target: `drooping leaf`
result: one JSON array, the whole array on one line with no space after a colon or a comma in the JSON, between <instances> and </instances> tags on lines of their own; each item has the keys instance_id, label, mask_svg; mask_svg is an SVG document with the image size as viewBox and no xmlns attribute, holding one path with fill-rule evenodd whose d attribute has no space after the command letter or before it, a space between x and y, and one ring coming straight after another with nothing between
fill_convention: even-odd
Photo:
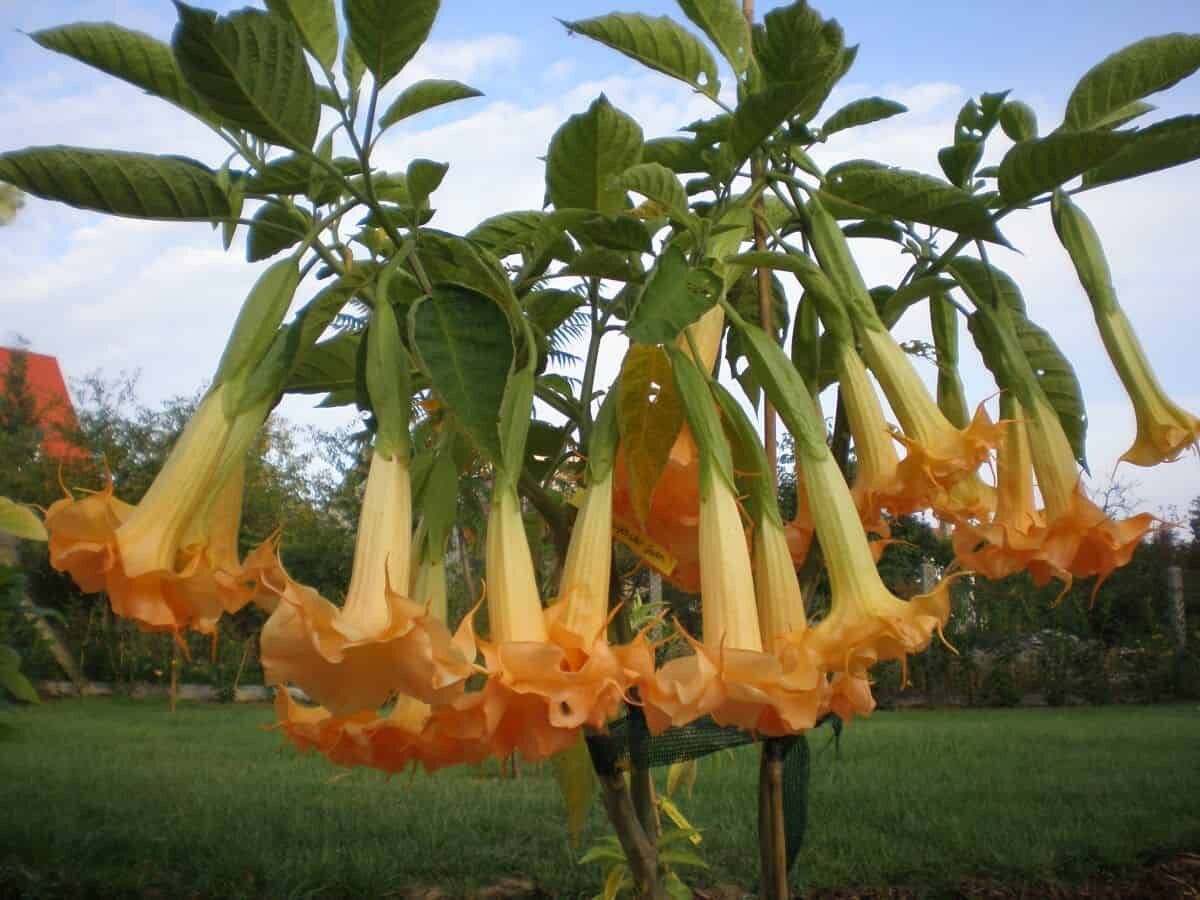
<instances>
[{"instance_id":1,"label":"drooping leaf","mask_svg":"<svg viewBox=\"0 0 1200 900\"><path fill-rule=\"evenodd\" d=\"M265 0L267 8L272 12L289 20L295 25L305 45L325 69L331 69L336 60L339 41L336 15L333 0Z\"/></svg>"},{"instance_id":2,"label":"drooping leaf","mask_svg":"<svg viewBox=\"0 0 1200 900\"><path fill-rule=\"evenodd\" d=\"M602 215L586 209L557 209L549 215L545 225L547 229L556 226L564 228L579 241L585 250L599 248L649 254L652 250L651 236L645 224L635 216L623 214L617 215Z\"/></svg>"},{"instance_id":3,"label":"drooping leaf","mask_svg":"<svg viewBox=\"0 0 1200 900\"><path fill-rule=\"evenodd\" d=\"M360 54L352 40L347 40L343 43L342 52L342 71L351 95L357 95L360 88L362 79L366 71L366 67Z\"/></svg>"},{"instance_id":4,"label":"drooping leaf","mask_svg":"<svg viewBox=\"0 0 1200 900\"><path fill-rule=\"evenodd\" d=\"M293 299L300 280L299 266L293 257L273 263L259 276L243 303L219 363L214 383L218 384L247 374L256 368L275 339L280 325Z\"/></svg>"},{"instance_id":5,"label":"drooping leaf","mask_svg":"<svg viewBox=\"0 0 1200 900\"><path fill-rule=\"evenodd\" d=\"M6 533L24 539L44 542L48 540L48 535L41 519L29 507L15 502L5 497L0 496L0 533Z\"/></svg>"},{"instance_id":6,"label":"drooping leaf","mask_svg":"<svg viewBox=\"0 0 1200 900\"><path fill-rule=\"evenodd\" d=\"M189 85L215 113L225 121L272 143L306 151L313 146L319 125L320 107L315 85L298 32L289 22L265 12L248 8L220 18L206 10L196 9L176 0L180 20L172 36L172 49L177 63Z\"/></svg>"},{"instance_id":7,"label":"drooping leaf","mask_svg":"<svg viewBox=\"0 0 1200 900\"><path fill-rule=\"evenodd\" d=\"M613 179L613 185L622 191L632 191L658 203L669 216L677 222L686 223L689 219L687 194L682 184L672 170L658 163L644 162L627 169Z\"/></svg>"},{"instance_id":8,"label":"drooping leaf","mask_svg":"<svg viewBox=\"0 0 1200 900\"><path fill-rule=\"evenodd\" d=\"M429 109L461 100L483 96L483 92L457 81L449 80L426 79L415 83L404 89L383 114L380 119L380 128L386 128L402 120Z\"/></svg>"},{"instance_id":9,"label":"drooping leaf","mask_svg":"<svg viewBox=\"0 0 1200 900\"><path fill-rule=\"evenodd\" d=\"M109 23L78 23L31 33L30 37L41 46L73 58L142 89L204 119L211 119L214 115L187 84L168 45L146 34Z\"/></svg>"},{"instance_id":10,"label":"drooping leaf","mask_svg":"<svg viewBox=\"0 0 1200 900\"><path fill-rule=\"evenodd\" d=\"M625 206L626 194L622 189L612 186L611 179L640 162L642 149L642 129L633 119L616 109L601 95L585 112L571 116L552 136L547 156L546 167L547 198L557 209L573 208L590 209L609 214L617 213Z\"/></svg>"},{"instance_id":11,"label":"drooping leaf","mask_svg":"<svg viewBox=\"0 0 1200 900\"><path fill-rule=\"evenodd\" d=\"M137 153L55 146L29 148L0 155L0 179L32 194L80 208L136 218L175 220L211 220L224 218L230 214L229 200L210 169L197 162L179 157L162 157Z\"/></svg>"},{"instance_id":12,"label":"drooping leaf","mask_svg":"<svg viewBox=\"0 0 1200 900\"><path fill-rule=\"evenodd\" d=\"M548 289L531 292L523 301L522 306L531 323L543 333L549 335L559 328L586 300L582 295L568 291Z\"/></svg>"},{"instance_id":13,"label":"drooping leaf","mask_svg":"<svg viewBox=\"0 0 1200 900\"><path fill-rule=\"evenodd\" d=\"M1154 105L1140 100L1136 100L1114 110L1103 117L1096 123L1095 128L1117 129L1131 121L1158 109Z\"/></svg>"},{"instance_id":14,"label":"drooping leaf","mask_svg":"<svg viewBox=\"0 0 1200 900\"><path fill-rule=\"evenodd\" d=\"M1175 33L1142 39L1107 57L1084 75L1073 90L1067 104L1063 128L1072 131L1082 131L1099 127L1105 119L1132 102L1168 88L1200 69L1200 34Z\"/></svg>"},{"instance_id":15,"label":"drooping leaf","mask_svg":"<svg viewBox=\"0 0 1200 900\"><path fill-rule=\"evenodd\" d=\"M289 393L354 393L358 385L357 359L362 337L361 333L345 332L337 336L314 345L300 357L288 378L284 389Z\"/></svg>"},{"instance_id":16,"label":"drooping leaf","mask_svg":"<svg viewBox=\"0 0 1200 900\"><path fill-rule=\"evenodd\" d=\"M617 418L634 510L639 520L644 522L648 514L654 489L665 467L672 447L683 423L683 409L675 387L668 355L661 348L649 345L631 345L622 366L618 387Z\"/></svg>"},{"instance_id":17,"label":"drooping leaf","mask_svg":"<svg viewBox=\"0 0 1200 900\"><path fill-rule=\"evenodd\" d=\"M421 229L418 245L421 261L430 280L434 285L449 284L462 286L490 298L503 310L507 311L515 320L518 304L511 285L499 261L484 249L461 237L429 229Z\"/></svg>"},{"instance_id":18,"label":"drooping leaf","mask_svg":"<svg viewBox=\"0 0 1200 900\"><path fill-rule=\"evenodd\" d=\"M906 106L898 102L875 96L854 101L844 106L831 115L820 128L821 134L826 137L836 132L880 121L908 111Z\"/></svg>"},{"instance_id":19,"label":"drooping leaf","mask_svg":"<svg viewBox=\"0 0 1200 900\"><path fill-rule=\"evenodd\" d=\"M411 162L406 171L406 184L411 204L418 209L427 209L430 195L439 187L448 169L448 164L424 159L418 159Z\"/></svg>"},{"instance_id":20,"label":"drooping leaf","mask_svg":"<svg viewBox=\"0 0 1200 900\"><path fill-rule=\"evenodd\" d=\"M753 29L754 56L769 83L795 82L812 85L819 93L818 107L853 60L854 51L844 49L844 33L836 20L826 20L803 0L795 0L790 4L773 9L764 16L762 23Z\"/></svg>"},{"instance_id":21,"label":"drooping leaf","mask_svg":"<svg viewBox=\"0 0 1200 900\"><path fill-rule=\"evenodd\" d=\"M619 52L651 68L678 79L710 96L716 97L720 88L716 63L706 47L688 31L666 15L654 18L638 13L612 13L599 17L562 23L570 33L582 34Z\"/></svg>"},{"instance_id":22,"label":"drooping leaf","mask_svg":"<svg viewBox=\"0 0 1200 900\"><path fill-rule=\"evenodd\" d=\"M999 172L999 190L1004 201L1009 204L1018 204L1056 187L1111 158L1127 145L1130 135L1102 130L1081 132L1057 132L1046 137L1019 142L1008 151L1001 162Z\"/></svg>"},{"instance_id":23,"label":"drooping leaf","mask_svg":"<svg viewBox=\"0 0 1200 900\"><path fill-rule=\"evenodd\" d=\"M672 245L661 254L648 280L641 298L625 331L633 341L650 344L673 342L685 327L695 321L715 303L719 285L692 272L682 251Z\"/></svg>"},{"instance_id":24,"label":"drooping leaf","mask_svg":"<svg viewBox=\"0 0 1200 900\"><path fill-rule=\"evenodd\" d=\"M500 307L485 295L456 285L435 286L433 295L417 302L410 313L411 340L430 377L434 391L475 445L494 462L502 461L498 427L506 384L514 357L513 343L508 318Z\"/></svg>"},{"instance_id":25,"label":"drooping leaf","mask_svg":"<svg viewBox=\"0 0 1200 900\"><path fill-rule=\"evenodd\" d=\"M983 201L958 187L931 176L907 170L886 167L876 162L859 160L841 164L829 170L825 186L826 193L866 209L955 231L965 236L998 243L1005 243Z\"/></svg>"},{"instance_id":26,"label":"drooping leaf","mask_svg":"<svg viewBox=\"0 0 1200 900\"><path fill-rule=\"evenodd\" d=\"M380 86L385 85L403 69L427 39L439 9L439 0L407 0L401 8L392 0L345 0L344 11L350 38L367 69L372 72Z\"/></svg>"},{"instance_id":27,"label":"drooping leaf","mask_svg":"<svg viewBox=\"0 0 1200 900\"><path fill-rule=\"evenodd\" d=\"M313 190L317 183L327 177L327 173L309 159L298 154L290 154L271 161L262 170L247 176L242 183L243 190L253 194L303 194ZM347 157L338 157L331 161L339 171L348 176L358 175L361 171L361 165L357 160ZM361 178L355 183L361 186Z\"/></svg>"},{"instance_id":28,"label":"drooping leaf","mask_svg":"<svg viewBox=\"0 0 1200 900\"><path fill-rule=\"evenodd\" d=\"M541 211L529 210L502 213L484 220L466 235L468 239L484 247L499 259L509 255L535 246L539 232L543 229L550 215Z\"/></svg>"},{"instance_id":29,"label":"drooping leaf","mask_svg":"<svg viewBox=\"0 0 1200 900\"><path fill-rule=\"evenodd\" d=\"M1200 159L1200 114L1171 118L1135 132L1121 150L1096 167L1084 173L1083 184L1089 187L1119 181Z\"/></svg>"},{"instance_id":30,"label":"drooping leaf","mask_svg":"<svg viewBox=\"0 0 1200 900\"><path fill-rule=\"evenodd\" d=\"M628 282L639 281L644 275L639 266L635 265L629 253L603 248L588 248L574 256L568 265L561 270L561 274L585 277L591 277Z\"/></svg>"},{"instance_id":31,"label":"drooping leaf","mask_svg":"<svg viewBox=\"0 0 1200 900\"><path fill-rule=\"evenodd\" d=\"M726 59L736 74L740 75L746 72L751 60L749 35L742 10L733 0L677 0L678 5L688 19L701 28Z\"/></svg>"},{"instance_id":32,"label":"drooping leaf","mask_svg":"<svg viewBox=\"0 0 1200 900\"><path fill-rule=\"evenodd\" d=\"M567 812L568 824L573 846L578 846L580 834L585 823L594 798L596 783L596 776L585 741L582 734L576 744L570 749L558 754L551 758L556 780L563 797Z\"/></svg>"},{"instance_id":33,"label":"drooping leaf","mask_svg":"<svg viewBox=\"0 0 1200 900\"><path fill-rule=\"evenodd\" d=\"M1014 279L1001 269L986 264L974 257L960 255L954 258L946 268L976 305L1001 306L1007 308L1020 317L1026 317L1027 309L1022 293Z\"/></svg>"},{"instance_id":34,"label":"drooping leaf","mask_svg":"<svg viewBox=\"0 0 1200 900\"><path fill-rule=\"evenodd\" d=\"M311 216L294 206L284 206L274 203L263 204L253 218L247 238L247 261L252 262L266 259L298 243L312 226Z\"/></svg>"},{"instance_id":35,"label":"drooping leaf","mask_svg":"<svg viewBox=\"0 0 1200 900\"><path fill-rule=\"evenodd\" d=\"M941 148L937 155L939 164L946 177L953 185L962 188L967 188L982 157L984 146L983 141L968 141Z\"/></svg>"}]
</instances>

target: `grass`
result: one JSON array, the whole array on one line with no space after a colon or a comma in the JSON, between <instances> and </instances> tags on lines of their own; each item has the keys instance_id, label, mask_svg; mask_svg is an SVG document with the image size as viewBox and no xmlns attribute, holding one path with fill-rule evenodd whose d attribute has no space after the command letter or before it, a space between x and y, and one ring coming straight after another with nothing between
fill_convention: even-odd
<instances>
[{"instance_id":1,"label":"grass","mask_svg":"<svg viewBox=\"0 0 1200 900\"><path fill-rule=\"evenodd\" d=\"M600 867L580 867L568 839L560 798L548 767L515 781L496 777L495 768L386 779L372 772L336 770L322 760L280 748L280 736L262 729L273 716L267 706L183 705L173 716L156 703L90 699L54 703L4 714L16 730L0 747L0 893L183 896L377 896L418 886L435 886L458 896L511 877L531 879L555 896L591 896L599 889ZM1200 708L1193 706L882 713L845 731L838 759L825 731L814 733L809 835L794 874L798 887L902 886L934 891L977 879L1022 883L1071 882L1160 855L1200 848ZM753 747L702 762L695 796L679 803L705 836L699 851L712 867L692 880L755 885L757 865L755 814L757 758ZM597 803L581 843L584 849L607 830Z\"/></svg>"}]
</instances>

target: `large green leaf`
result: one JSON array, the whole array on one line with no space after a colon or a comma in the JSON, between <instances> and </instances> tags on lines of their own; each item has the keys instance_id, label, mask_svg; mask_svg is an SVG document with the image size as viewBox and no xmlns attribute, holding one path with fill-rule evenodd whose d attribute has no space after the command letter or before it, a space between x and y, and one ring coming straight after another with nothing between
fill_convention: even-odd
<instances>
[{"instance_id":1,"label":"large green leaf","mask_svg":"<svg viewBox=\"0 0 1200 900\"><path fill-rule=\"evenodd\" d=\"M720 286L714 276L700 277L702 273L692 273L682 251L672 245L660 255L626 329L627 336L640 343L656 344L672 342L686 326L694 322L715 303Z\"/></svg>"},{"instance_id":2,"label":"large green leaf","mask_svg":"<svg viewBox=\"0 0 1200 900\"><path fill-rule=\"evenodd\" d=\"M772 83L744 98L734 112L729 138L735 163L746 159L756 148L786 122L794 118L806 123L819 109L827 93L825 85L815 81L790 81Z\"/></svg>"},{"instance_id":3,"label":"large green leaf","mask_svg":"<svg viewBox=\"0 0 1200 900\"><path fill-rule=\"evenodd\" d=\"M688 138L666 137L649 140L643 144L642 161L646 163L658 163L677 173L697 173L707 171L707 165L703 157L704 147L698 142Z\"/></svg>"},{"instance_id":4,"label":"large green leaf","mask_svg":"<svg viewBox=\"0 0 1200 900\"><path fill-rule=\"evenodd\" d=\"M42 46L73 58L142 89L202 118L211 119L213 114L187 84L168 45L146 34L109 23L78 23L31 33L30 37Z\"/></svg>"},{"instance_id":5,"label":"large green leaf","mask_svg":"<svg viewBox=\"0 0 1200 900\"><path fill-rule=\"evenodd\" d=\"M1127 144L1130 135L1122 133L1101 130L1081 132L1057 132L1048 136L1019 142L1007 152L1000 165L998 182L1002 199L1009 204L1018 204L1056 187L1111 158Z\"/></svg>"},{"instance_id":6,"label":"large green leaf","mask_svg":"<svg viewBox=\"0 0 1200 900\"><path fill-rule=\"evenodd\" d=\"M7 533L23 539L38 541L45 541L49 539L41 519L28 507L17 503L0 495L0 533Z\"/></svg>"},{"instance_id":7,"label":"large green leaf","mask_svg":"<svg viewBox=\"0 0 1200 900\"><path fill-rule=\"evenodd\" d=\"M730 64L735 73L740 75L747 71L751 61L749 36L741 6L733 0L677 0L679 7L692 22L701 28Z\"/></svg>"},{"instance_id":8,"label":"large green leaf","mask_svg":"<svg viewBox=\"0 0 1200 900\"><path fill-rule=\"evenodd\" d=\"M272 12L291 21L298 31L305 45L325 69L331 69L336 61L339 42L336 14L333 0L265 0L267 8Z\"/></svg>"},{"instance_id":9,"label":"large green leaf","mask_svg":"<svg viewBox=\"0 0 1200 900\"><path fill-rule=\"evenodd\" d=\"M954 231L968 237L1000 243L1005 243L990 215L987 207L981 199L943 180L917 172L887 167L875 162L860 160L837 165L827 173L825 192L844 201L881 213Z\"/></svg>"},{"instance_id":10,"label":"large green leaf","mask_svg":"<svg viewBox=\"0 0 1200 900\"><path fill-rule=\"evenodd\" d=\"M0 179L32 194L81 208L130 217L172 220L211 220L224 218L230 214L229 200L210 169L197 162L179 157L162 157L136 153L55 146L29 148L0 155Z\"/></svg>"},{"instance_id":11,"label":"large green leaf","mask_svg":"<svg viewBox=\"0 0 1200 900\"><path fill-rule=\"evenodd\" d=\"M546 226L549 214L540 211L525 210L502 213L484 220L465 236L470 240L481 245L499 259L534 246L539 232Z\"/></svg>"},{"instance_id":12,"label":"large green leaf","mask_svg":"<svg viewBox=\"0 0 1200 900\"><path fill-rule=\"evenodd\" d=\"M294 245L303 239L312 225L311 216L293 206L286 206L275 203L267 203L262 206L252 219L247 240L247 259L251 262L266 259Z\"/></svg>"},{"instance_id":13,"label":"large green leaf","mask_svg":"<svg viewBox=\"0 0 1200 900\"><path fill-rule=\"evenodd\" d=\"M688 200L684 187L674 172L659 163L644 162L627 169L613 180L613 185L623 191L633 191L657 203L669 217L678 222L685 223L689 221Z\"/></svg>"},{"instance_id":14,"label":"large green leaf","mask_svg":"<svg viewBox=\"0 0 1200 900\"><path fill-rule=\"evenodd\" d=\"M822 103L835 82L848 68L855 52L844 49L844 33L836 20L826 20L803 0L796 0L791 4L773 9L765 15L762 24L755 27L753 33L754 56L769 83L799 82L812 85L820 90Z\"/></svg>"},{"instance_id":15,"label":"large green leaf","mask_svg":"<svg viewBox=\"0 0 1200 900\"><path fill-rule=\"evenodd\" d=\"M297 154L289 154L269 162L262 170L246 176L241 185L245 192L252 194L303 194L313 190L317 183L328 177L327 172L307 157ZM338 157L333 160L334 166L346 176L356 176L362 171L359 161L346 157ZM361 185L361 178L356 182Z\"/></svg>"},{"instance_id":16,"label":"large green leaf","mask_svg":"<svg viewBox=\"0 0 1200 900\"><path fill-rule=\"evenodd\" d=\"M418 245L421 262L433 286L445 284L458 285L488 297L515 318L518 314L518 303L510 283L500 262L483 248L462 237L428 229L421 229Z\"/></svg>"},{"instance_id":17,"label":"large green leaf","mask_svg":"<svg viewBox=\"0 0 1200 900\"><path fill-rule=\"evenodd\" d=\"M298 150L309 150L313 146L319 125L320 102L298 31L285 19L249 8L224 17L177 2L179 22L173 34L172 46L177 63L191 88L225 121L270 142Z\"/></svg>"},{"instance_id":18,"label":"large green leaf","mask_svg":"<svg viewBox=\"0 0 1200 900\"><path fill-rule=\"evenodd\" d=\"M821 127L821 134L826 137L836 132L880 121L908 111L906 106L898 102L875 96L854 101L842 107L830 116Z\"/></svg>"},{"instance_id":19,"label":"large green leaf","mask_svg":"<svg viewBox=\"0 0 1200 900\"><path fill-rule=\"evenodd\" d=\"M1174 118L1157 123L1134 133L1121 150L1095 168L1084 173L1083 184L1089 187L1130 178L1200 159L1200 115L1189 115Z\"/></svg>"},{"instance_id":20,"label":"large green leaf","mask_svg":"<svg viewBox=\"0 0 1200 900\"><path fill-rule=\"evenodd\" d=\"M427 79L417 82L405 89L389 106L380 119L380 127L385 128L423 111L460 100L484 96L481 91L454 80Z\"/></svg>"},{"instance_id":21,"label":"large green leaf","mask_svg":"<svg viewBox=\"0 0 1200 900\"><path fill-rule=\"evenodd\" d=\"M1015 142L1030 140L1038 136L1038 127L1036 114L1030 106L1020 101L1007 101L1000 110L999 122L1005 135Z\"/></svg>"},{"instance_id":22,"label":"large green leaf","mask_svg":"<svg viewBox=\"0 0 1200 900\"><path fill-rule=\"evenodd\" d=\"M347 332L314 345L297 361L284 388L288 393L334 393L355 391L358 384L357 360L362 337L361 333Z\"/></svg>"},{"instance_id":23,"label":"large green leaf","mask_svg":"<svg viewBox=\"0 0 1200 900\"><path fill-rule=\"evenodd\" d=\"M1108 117L1132 102L1168 88L1200 69L1200 34L1175 33L1142 39L1109 56L1087 72L1076 85L1068 101L1063 126L1065 130L1080 131L1101 126Z\"/></svg>"},{"instance_id":24,"label":"large green leaf","mask_svg":"<svg viewBox=\"0 0 1200 900\"><path fill-rule=\"evenodd\" d=\"M547 156L546 167L547 198L557 209L574 208L591 209L606 213L617 213L626 206L626 192L612 184L612 178L641 161L643 134L637 122L611 105L602 94L585 112L571 116L552 136Z\"/></svg>"},{"instance_id":25,"label":"large green leaf","mask_svg":"<svg viewBox=\"0 0 1200 900\"><path fill-rule=\"evenodd\" d=\"M345 0L344 11L350 38L367 69L371 71L381 86L387 83L405 67L427 39L439 9L439 0L407 0L401 5L392 0Z\"/></svg>"},{"instance_id":26,"label":"large green leaf","mask_svg":"<svg viewBox=\"0 0 1200 900\"><path fill-rule=\"evenodd\" d=\"M716 62L703 44L668 16L653 18L637 13L612 13L606 16L563 23L569 32L583 34L651 68L678 79L711 96L716 97L720 88Z\"/></svg>"},{"instance_id":27,"label":"large green leaf","mask_svg":"<svg viewBox=\"0 0 1200 900\"><path fill-rule=\"evenodd\" d=\"M502 460L498 424L508 376L514 357L513 343L508 320L503 310L484 294L455 285L443 285L435 288L433 295L418 302L410 313L411 340L430 377L434 389L454 418L481 451L494 462Z\"/></svg>"}]
</instances>

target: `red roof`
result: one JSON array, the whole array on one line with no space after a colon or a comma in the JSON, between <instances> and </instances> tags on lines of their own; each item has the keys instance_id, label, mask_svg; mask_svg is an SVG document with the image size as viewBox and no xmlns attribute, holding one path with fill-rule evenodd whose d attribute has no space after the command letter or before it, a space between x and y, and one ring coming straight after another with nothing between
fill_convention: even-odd
<instances>
[{"instance_id":1,"label":"red roof","mask_svg":"<svg viewBox=\"0 0 1200 900\"><path fill-rule=\"evenodd\" d=\"M0 374L7 373L15 356L24 357L26 366L25 381L35 403L35 421L43 433L42 447L49 456L58 459L85 459L88 455L84 450L65 439L64 432L73 431L77 426L77 419L56 357L31 352L0 347Z\"/></svg>"}]
</instances>

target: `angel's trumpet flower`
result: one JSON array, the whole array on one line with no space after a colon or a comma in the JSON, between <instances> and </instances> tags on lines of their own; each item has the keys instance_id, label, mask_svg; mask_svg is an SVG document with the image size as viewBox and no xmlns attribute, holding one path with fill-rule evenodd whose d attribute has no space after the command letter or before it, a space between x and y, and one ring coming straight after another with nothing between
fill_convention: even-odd
<instances>
[{"instance_id":1,"label":"angel's trumpet flower","mask_svg":"<svg viewBox=\"0 0 1200 900\"><path fill-rule=\"evenodd\" d=\"M1135 442L1120 459L1139 466L1152 466L1177 459L1186 448L1196 447L1200 436L1200 419L1180 407L1168 397L1159 382L1128 318L1118 300L1102 245L1092 224L1084 212L1059 190L1052 201L1053 220L1060 239L1068 251L1093 308L1093 313L1105 347L1134 406L1137 428Z\"/></svg>"},{"instance_id":2,"label":"angel's trumpet flower","mask_svg":"<svg viewBox=\"0 0 1200 900\"><path fill-rule=\"evenodd\" d=\"M635 511L632 490L623 452L618 451L616 481L614 491L614 513L617 521L635 533L641 531L670 555L674 565L662 575L681 590L693 593L700 589L700 560L698 554L699 505L699 478L700 462L696 444L688 425L684 423L670 450L666 463L652 492L648 514L644 523L640 522ZM715 306L686 329L692 338L681 334L676 345L685 355L691 356L694 348L698 353L698 362L704 371L711 371L719 353L725 318L721 307Z\"/></svg>"},{"instance_id":3,"label":"angel's trumpet flower","mask_svg":"<svg viewBox=\"0 0 1200 900\"><path fill-rule=\"evenodd\" d=\"M488 678L481 692L467 695L449 709L434 711L434 727L456 740L504 759L517 750L529 761L544 759L574 745L583 724L601 729L618 708L624 695L624 672L605 641L611 533L612 470L590 488L572 534L558 602L548 610L542 609L518 496L510 484L498 479L489 516L486 552L488 612L491 632L489 641L480 641Z\"/></svg>"},{"instance_id":4,"label":"angel's trumpet flower","mask_svg":"<svg viewBox=\"0 0 1200 900\"><path fill-rule=\"evenodd\" d=\"M338 715L377 709L396 690L429 703L447 702L462 692L464 680L472 673L473 637L461 631L453 639L443 623L432 616L427 608L400 593L409 589L411 514L409 466L406 455L398 452L390 457L377 448L371 460L359 521L351 581L344 605L337 607L311 588L297 583L284 573L265 581L279 595L279 603L264 626L261 638L261 657L268 684L295 683L324 707Z\"/></svg>"},{"instance_id":5,"label":"angel's trumpet flower","mask_svg":"<svg viewBox=\"0 0 1200 900\"><path fill-rule=\"evenodd\" d=\"M962 566L992 579L1002 578L1025 569L1042 542L1045 531L1045 517L1035 506L1032 455L1023 414L1016 400L1007 393L1001 397L1002 418L1006 434L997 452L997 496L995 516L983 523L960 521L955 527L953 539L957 559Z\"/></svg>"},{"instance_id":6,"label":"angel's trumpet flower","mask_svg":"<svg viewBox=\"0 0 1200 900\"><path fill-rule=\"evenodd\" d=\"M939 408L919 376L910 359L881 320L837 222L814 197L810 205L814 249L836 297L852 321L866 363L877 378L903 429L897 436L908 449L898 471L909 497L927 491L930 496L949 489L958 481L970 476L986 461L1001 437L1001 430L991 422L981 404L972 420L962 429L955 427Z\"/></svg>"},{"instance_id":7,"label":"angel's trumpet flower","mask_svg":"<svg viewBox=\"0 0 1200 900\"><path fill-rule=\"evenodd\" d=\"M819 704L819 676L803 653L775 654L771 645L785 648L789 639L802 632L804 612L783 526L779 519L758 439L731 397L721 405L735 428L741 428L740 446L755 449L758 500L770 502L770 533L761 549L758 596L739 505L732 486L732 463L706 380L692 362L676 354L675 375L694 432L703 434L699 547L701 572L702 642L689 638L695 653L666 662L653 679L638 682L647 722L652 733L711 713L715 721L769 734L798 733L814 725ZM764 634L760 627L760 608L767 619L768 649L764 653Z\"/></svg>"},{"instance_id":8,"label":"angel's trumpet flower","mask_svg":"<svg viewBox=\"0 0 1200 900\"><path fill-rule=\"evenodd\" d=\"M210 634L222 612L238 610L255 592L238 584L242 569L236 562L236 543L241 501L241 481L235 471L246 444L230 435L256 431L265 413L259 409L231 419L225 412L227 385L219 385L206 395L172 448L163 467L136 507L114 497L111 477L102 490L77 500L71 495L52 504L46 515L51 565L69 573L84 591L107 591L115 614L135 621L142 630L178 632L189 627Z\"/></svg>"}]
</instances>

